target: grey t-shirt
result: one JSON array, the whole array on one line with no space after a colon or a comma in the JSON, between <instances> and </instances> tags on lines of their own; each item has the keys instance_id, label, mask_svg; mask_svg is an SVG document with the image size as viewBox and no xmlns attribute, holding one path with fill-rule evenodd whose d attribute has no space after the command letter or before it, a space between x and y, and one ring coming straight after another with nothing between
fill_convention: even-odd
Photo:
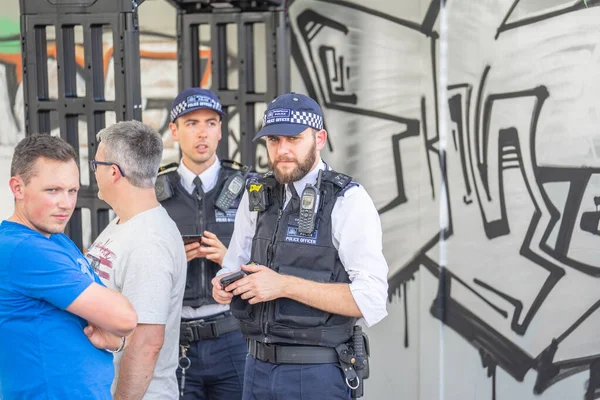
<instances>
[{"instance_id":1,"label":"grey t-shirt","mask_svg":"<svg viewBox=\"0 0 600 400\"><path fill-rule=\"evenodd\" d=\"M162 206L158 206L137 215L122 224L118 224L119 219L115 218L100 235L88 250L86 256L105 285L120 292L128 298L138 315L138 324L165 324L165 336L150 385L143 400L161 400L178 399L178 387L176 378L181 310L185 286L187 262L183 243L179 230ZM117 382L122 353L117 353L115 357L115 380L113 384L113 395Z\"/></svg>"}]
</instances>

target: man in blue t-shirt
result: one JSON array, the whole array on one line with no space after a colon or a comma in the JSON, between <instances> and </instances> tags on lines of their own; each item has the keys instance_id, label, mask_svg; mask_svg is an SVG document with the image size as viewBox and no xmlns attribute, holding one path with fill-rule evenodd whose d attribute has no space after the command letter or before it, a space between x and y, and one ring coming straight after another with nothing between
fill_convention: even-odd
<instances>
[{"instance_id":1,"label":"man in blue t-shirt","mask_svg":"<svg viewBox=\"0 0 600 400\"><path fill-rule=\"evenodd\" d=\"M47 135L33 135L25 138L16 146L11 166L10 188L15 198L15 208L12 216L0 224L0 400L48 399L111 399L110 388L114 375L111 353L124 348L127 336L134 330L137 322L137 315L125 297L103 286L80 251L69 238L62 233L74 210L79 186L79 173L76 155L72 147L61 139Z\"/></svg>"}]
</instances>

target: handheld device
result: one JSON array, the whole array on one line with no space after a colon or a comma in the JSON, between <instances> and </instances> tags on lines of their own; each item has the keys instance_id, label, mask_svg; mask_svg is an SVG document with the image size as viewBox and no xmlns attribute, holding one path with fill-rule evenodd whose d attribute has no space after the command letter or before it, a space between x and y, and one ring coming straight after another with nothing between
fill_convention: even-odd
<instances>
[{"instance_id":1,"label":"handheld device","mask_svg":"<svg viewBox=\"0 0 600 400\"><path fill-rule=\"evenodd\" d=\"M221 278L220 282L221 286L223 289L232 283L246 276L245 272L240 270L234 273Z\"/></svg>"},{"instance_id":2,"label":"handheld device","mask_svg":"<svg viewBox=\"0 0 600 400\"><path fill-rule=\"evenodd\" d=\"M238 196L242 191L244 187L245 181L244 177L240 173L236 173L228 178L223 187L215 203L215 206L224 212L228 210L233 202Z\"/></svg>"},{"instance_id":3,"label":"handheld device","mask_svg":"<svg viewBox=\"0 0 600 400\"><path fill-rule=\"evenodd\" d=\"M302 193L300 204L299 224L298 229L298 233L305 236L312 235L315 229L315 223L318 205L318 197L322 171L319 171L319 173L316 186L307 184Z\"/></svg>"},{"instance_id":4,"label":"handheld device","mask_svg":"<svg viewBox=\"0 0 600 400\"><path fill-rule=\"evenodd\" d=\"M200 243L203 235L201 234L189 234L185 235L182 235L182 240L183 238L184 245L186 245L197 242Z\"/></svg>"}]
</instances>

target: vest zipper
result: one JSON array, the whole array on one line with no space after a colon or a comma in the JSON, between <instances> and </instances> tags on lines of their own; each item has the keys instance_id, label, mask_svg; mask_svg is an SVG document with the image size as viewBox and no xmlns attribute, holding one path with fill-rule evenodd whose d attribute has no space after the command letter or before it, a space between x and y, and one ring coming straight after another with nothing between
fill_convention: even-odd
<instances>
[{"instance_id":1,"label":"vest zipper","mask_svg":"<svg viewBox=\"0 0 600 400\"><path fill-rule=\"evenodd\" d=\"M199 227L199 234L203 234L204 230L203 217L203 199L196 198L197 204L197 227ZM200 294L203 290L205 291L207 290L206 273L206 263L204 258L201 258L199 264L201 271L200 270L201 279ZM205 297L206 292L200 295Z\"/></svg>"},{"instance_id":2,"label":"vest zipper","mask_svg":"<svg viewBox=\"0 0 600 400\"><path fill-rule=\"evenodd\" d=\"M285 187L286 186L282 185L282 203L280 208L278 214L275 230L273 234L272 239L267 252L267 266L269 269L273 269L274 256L275 250L275 245L277 238L277 234L279 229L279 225L283 212L285 205ZM264 339L264 343L268 343L268 319L272 312L274 300L272 300L263 305L261 315L263 322L262 326L263 326Z\"/></svg>"}]
</instances>

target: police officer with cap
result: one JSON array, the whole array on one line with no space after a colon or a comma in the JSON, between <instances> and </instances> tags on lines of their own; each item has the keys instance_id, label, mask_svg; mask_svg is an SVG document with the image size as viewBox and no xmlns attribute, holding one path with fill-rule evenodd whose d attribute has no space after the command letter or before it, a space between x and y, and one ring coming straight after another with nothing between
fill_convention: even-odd
<instances>
[{"instance_id":1,"label":"police officer with cap","mask_svg":"<svg viewBox=\"0 0 600 400\"><path fill-rule=\"evenodd\" d=\"M321 108L313 99L301 94L290 93L279 96L269 104L263 119L263 126L254 139L265 137L271 172L257 180L249 181L235 220L235 230L221 270L213 282L213 296L219 304L231 304L232 313L240 320L242 332L248 340L250 357L247 358L243 399L348 399L362 396L358 391L368 373L368 345L356 323L361 318L368 327L374 325L386 316L388 266L382 252L382 234L380 220L376 209L365 189L346 175L335 171L319 157L327 141ZM243 277L231 283L219 283L225 278L231 280L238 274Z\"/></svg>"},{"instance_id":2,"label":"police officer with cap","mask_svg":"<svg viewBox=\"0 0 600 400\"><path fill-rule=\"evenodd\" d=\"M157 197L184 236L188 265L180 331L180 354L178 375L181 399L194 399L228 400L241 398L247 344L240 331L238 321L232 316L228 305L217 304L212 297L211 281L218 271L232 234L235 215L241 197L248 168L231 161L217 159L216 151L221 136L223 110L218 98L212 91L199 88L189 88L182 91L173 102L170 117L170 128L174 141L178 142L182 153L181 163L162 167L156 183Z\"/></svg>"}]
</instances>

